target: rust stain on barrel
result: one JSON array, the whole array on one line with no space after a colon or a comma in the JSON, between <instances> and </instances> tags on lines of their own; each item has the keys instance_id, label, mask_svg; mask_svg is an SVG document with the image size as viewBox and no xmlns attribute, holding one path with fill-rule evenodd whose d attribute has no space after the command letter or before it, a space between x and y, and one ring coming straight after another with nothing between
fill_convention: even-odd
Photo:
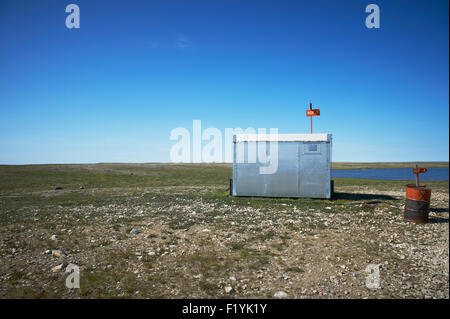
<instances>
[{"instance_id":1,"label":"rust stain on barrel","mask_svg":"<svg viewBox=\"0 0 450 319\"><path fill-rule=\"evenodd\" d=\"M431 190L426 188L425 189L426 185L421 184L418 188L416 185L412 184L408 184L407 186L406 184L406 198L409 199L418 201L429 202L430 200L431 194Z\"/></svg>"},{"instance_id":2,"label":"rust stain on barrel","mask_svg":"<svg viewBox=\"0 0 450 319\"><path fill-rule=\"evenodd\" d=\"M428 222L428 218L430 206L431 189L427 189L425 185L416 186L415 184L407 184L406 187L406 198L405 205L404 218L409 221L417 223L424 223Z\"/></svg>"}]
</instances>

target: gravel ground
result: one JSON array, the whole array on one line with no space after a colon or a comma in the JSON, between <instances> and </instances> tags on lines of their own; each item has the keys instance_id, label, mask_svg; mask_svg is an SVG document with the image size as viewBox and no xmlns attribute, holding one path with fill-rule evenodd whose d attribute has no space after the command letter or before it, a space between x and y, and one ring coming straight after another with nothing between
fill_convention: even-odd
<instances>
[{"instance_id":1,"label":"gravel ground","mask_svg":"<svg viewBox=\"0 0 450 319\"><path fill-rule=\"evenodd\" d=\"M2 203L20 201L14 208L2 209L0 229L0 298L45 298L282 298L449 298L449 198L447 189L433 190L430 223L421 226L403 220L404 191L398 190L381 190L365 185L342 185L336 184L336 192L342 196L336 200L236 198L229 197L223 187L213 186L143 187L124 190L120 188L41 191L18 195L2 195ZM80 270L80 289L66 288L66 266L76 264ZM370 289L365 285L370 274L365 270L369 264L379 269L379 287ZM33 196L33 202L23 201L24 196Z\"/></svg>"}]
</instances>

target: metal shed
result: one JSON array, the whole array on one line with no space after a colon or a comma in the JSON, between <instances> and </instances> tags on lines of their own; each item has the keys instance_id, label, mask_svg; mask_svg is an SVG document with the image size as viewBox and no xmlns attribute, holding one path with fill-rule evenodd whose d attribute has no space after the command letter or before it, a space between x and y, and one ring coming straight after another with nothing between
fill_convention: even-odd
<instances>
[{"instance_id":1,"label":"metal shed","mask_svg":"<svg viewBox=\"0 0 450 319\"><path fill-rule=\"evenodd\" d=\"M290 197L323 198L331 199L331 154L332 134L237 134L233 136L234 150L233 165L232 196ZM264 154L273 161L276 154L270 154L270 141L275 142L277 157L277 168L274 172L267 174L261 173L261 168L269 164L254 159L253 153L257 150L256 154Z\"/></svg>"}]
</instances>

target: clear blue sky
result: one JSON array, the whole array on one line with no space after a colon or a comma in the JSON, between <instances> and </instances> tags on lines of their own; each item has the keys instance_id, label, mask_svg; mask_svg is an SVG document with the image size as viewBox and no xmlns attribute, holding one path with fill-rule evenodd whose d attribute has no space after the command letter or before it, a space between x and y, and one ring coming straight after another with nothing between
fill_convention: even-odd
<instances>
[{"instance_id":1,"label":"clear blue sky","mask_svg":"<svg viewBox=\"0 0 450 319\"><path fill-rule=\"evenodd\" d=\"M177 127L192 129L193 119L202 120L203 127L278 128L280 133L308 133L310 128L305 112L309 102L321 109L321 116L314 119L314 131L333 133L333 161L449 161L449 1L308 0L302 1L226 0L138 1L60 0L48 1L1 0L0 5L0 163L9 164L35 163L137 162L169 161L169 152L175 142L169 139L171 130ZM381 10L381 29L365 28L365 6L371 3L377 3ZM67 29L65 6L71 3L79 5L81 13L81 29Z\"/></svg>"}]
</instances>

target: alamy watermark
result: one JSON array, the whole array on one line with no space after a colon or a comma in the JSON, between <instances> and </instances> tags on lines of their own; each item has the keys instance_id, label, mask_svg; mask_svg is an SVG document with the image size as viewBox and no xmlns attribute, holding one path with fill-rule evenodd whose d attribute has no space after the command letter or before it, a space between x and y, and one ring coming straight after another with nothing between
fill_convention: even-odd
<instances>
[{"instance_id":1,"label":"alamy watermark","mask_svg":"<svg viewBox=\"0 0 450 319\"><path fill-rule=\"evenodd\" d=\"M218 128L209 127L202 131L202 127L201 120L193 120L192 134L188 129L180 127L173 129L170 134L170 140L177 141L172 147L170 151L170 161L176 163L225 162L233 162L235 156L235 163L260 163L259 170L260 174L272 174L276 172L278 168L278 128L270 128L268 135L267 129L263 128L256 129L250 127L244 130L241 128L225 128L224 136ZM236 134L254 134L254 139L245 143L236 143L236 155L233 151L233 136Z\"/></svg>"},{"instance_id":2,"label":"alamy watermark","mask_svg":"<svg viewBox=\"0 0 450 319\"><path fill-rule=\"evenodd\" d=\"M79 29L80 27L80 9L78 5L74 4L69 4L68 6L67 4L65 11L66 13L70 13L66 18L65 23L66 27L70 29L74 28Z\"/></svg>"},{"instance_id":3,"label":"alamy watermark","mask_svg":"<svg viewBox=\"0 0 450 319\"><path fill-rule=\"evenodd\" d=\"M380 264L370 264L366 267L365 272L367 273L366 278L366 287L370 289L377 289L381 288L380 281Z\"/></svg>"},{"instance_id":4,"label":"alamy watermark","mask_svg":"<svg viewBox=\"0 0 450 319\"><path fill-rule=\"evenodd\" d=\"M66 287L70 289L76 288L80 288L80 271L79 266L71 263L66 267L65 272L71 273L66 277Z\"/></svg>"},{"instance_id":5,"label":"alamy watermark","mask_svg":"<svg viewBox=\"0 0 450 319\"><path fill-rule=\"evenodd\" d=\"M70 4L66 6L65 11L66 13L70 13L66 18L65 23L66 27L70 29L80 29L80 7L76 4ZM366 27L370 29L373 28L380 28L380 7L376 4L370 4L365 7L365 12L370 14L366 17L365 22Z\"/></svg>"},{"instance_id":6,"label":"alamy watermark","mask_svg":"<svg viewBox=\"0 0 450 319\"><path fill-rule=\"evenodd\" d=\"M370 29L373 28L380 28L380 9L378 5L376 4L369 4L368 6L367 4L365 11L370 14L366 17L365 22L366 27Z\"/></svg>"}]
</instances>

